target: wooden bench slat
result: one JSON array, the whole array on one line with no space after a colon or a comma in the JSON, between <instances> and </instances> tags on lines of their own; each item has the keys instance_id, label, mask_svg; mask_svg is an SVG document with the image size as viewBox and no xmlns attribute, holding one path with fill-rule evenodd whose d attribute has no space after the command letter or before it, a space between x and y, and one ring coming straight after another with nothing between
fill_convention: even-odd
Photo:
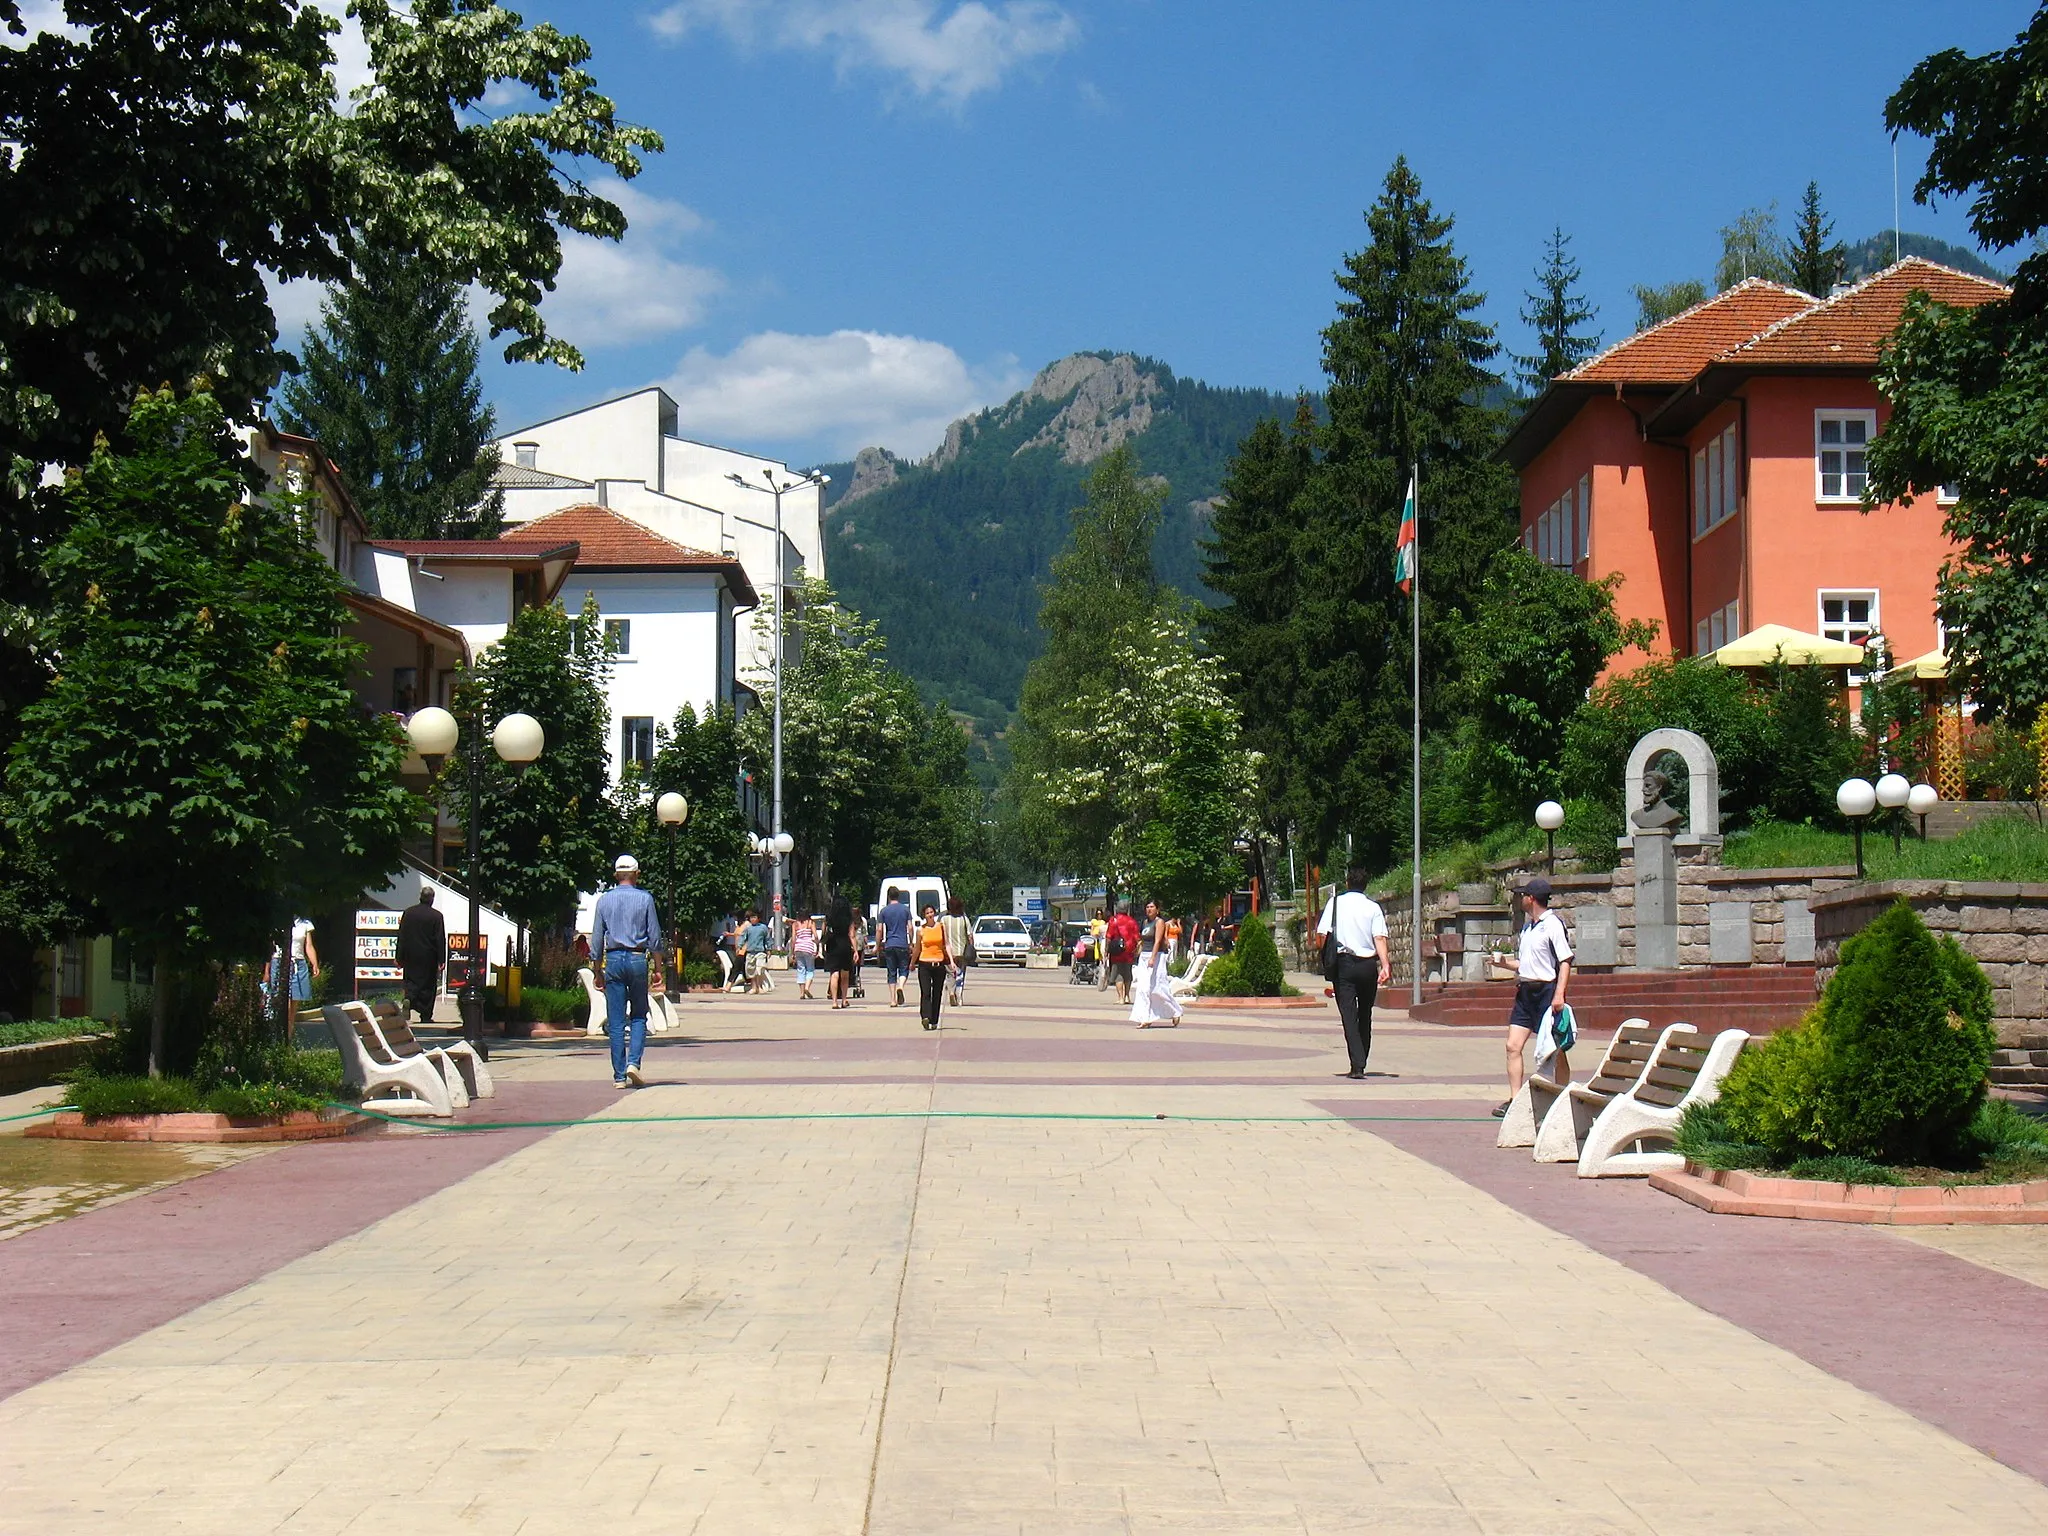
<instances>
[{"instance_id":1,"label":"wooden bench slat","mask_svg":"<svg viewBox=\"0 0 2048 1536\"><path fill-rule=\"evenodd\" d=\"M1673 1089L1646 1084L1637 1086L1635 1097L1639 1101L1665 1108L1675 1107L1685 1096L1690 1087L1689 1083L1683 1088Z\"/></svg>"}]
</instances>

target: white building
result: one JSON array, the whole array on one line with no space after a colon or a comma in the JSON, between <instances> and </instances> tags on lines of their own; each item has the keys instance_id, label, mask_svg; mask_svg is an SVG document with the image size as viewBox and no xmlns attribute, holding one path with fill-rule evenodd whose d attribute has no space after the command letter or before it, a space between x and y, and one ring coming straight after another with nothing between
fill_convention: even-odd
<instances>
[{"instance_id":1,"label":"white building","mask_svg":"<svg viewBox=\"0 0 2048 1536\"><path fill-rule=\"evenodd\" d=\"M538 520L586 503L618 513L677 546L737 558L765 610L778 578L787 586L800 570L819 578L825 575L821 487L806 481L781 495L782 545L775 547L775 500L767 487L791 483L796 474L782 461L685 439L680 433L677 404L662 390L652 387L520 429L498 440L503 464L495 483L503 493L508 532L518 534ZM767 670L769 644L748 619L735 635L740 675ZM729 478L736 475L753 489L744 489Z\"/></svg>"}]
</instances>

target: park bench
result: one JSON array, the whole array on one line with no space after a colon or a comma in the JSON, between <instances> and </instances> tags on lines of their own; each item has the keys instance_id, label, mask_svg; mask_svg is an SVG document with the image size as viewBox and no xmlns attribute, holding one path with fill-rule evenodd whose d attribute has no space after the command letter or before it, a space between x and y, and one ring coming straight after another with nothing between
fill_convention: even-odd
<instances>
[{"instance_id":1,"label":"park bench","mask_svg":"<svg viewBox=\"0 0 2048 1536\"><path fill-rule=\"evenodd\" d=\"M1680 1022L1660 1030L1642 1018L1624 1020L1591 1078L1566 1086L1535 1079L1532 1106L1536 1127L1533 1140L1535 1160L1546 1162L1576 1161L1580 1144L1598 1115L1612 1100L1635 1086L1654 1058L1658 1049L1673 1031L1690 1027Z\"/></svg>"},{"instance_id":2,"label":"park bench","mask_svg":"<svg viewBox=\"0 0 2048 1536\"><path fill-rule=\"evenodd\" d=\"M1692 1104L1712 1101L1750 1036L1743 1030L1726 1030L1713 1037L1683 1025L1668 1031L1638 1081L1602 1108L1579 1143L1578 1177L1639 1176L1681 1168L1685 1159L1669 1147L1685 1109Z\"/></svg>"},{"instance_id":3,"label":"park bench","mask_svg":"<svg viewBox=\"0 0 2048 1536\"><path fill-rule=\"evenodd\" d=\"M1193 996L1198 989L1201 979L1213 957L1204 951L1193 955L1185 975L1168 980L1168 994L1175 997Z\"/></svg>"},{"instance_id":4,"label":"park bench","mask_svg":"<svg viewBox=\"0 0 2048 1536\"><path fill-rule=\"evenodd\" d=\"M441 1049L424 1049L408 1029L403 1033L413 1049L402 1052L394 1049L385 1035L372 1005L362 1001L351 1001L339 1005L351 1021L370 1060L388 1066L414 1059L422 1060L442 1078L452 1106L458 1110L470 1103L469 1079ZM396 1007L387 1000L380 1005L396 1017Z\"/></svg>"},{"instance_id":5,"label":"park bench","mask_svg":"<svg viewBox=\"0 0 2048 1536\"><path fill-rule=\"evenodd\" d=\"M576 973L588 1000L589 1014L586 1026L586 1035L601 1036L606 1033L608 1010L604 988L596 982L593 969L586 967ZM667 1033L676 1028L666 997L650 987L648 1002L648 1032L653 1033Z\"/></svg>"},{"instance_id":6,"label":"park bench","mask_svg":"<svg viewBox=\"0 0 2048 1536\"><path fill-rule=\"evenodd\" d=\"M1591 1107L1594 1114L1608 1099L1630 1087L1648 1064L1662 1035L1643 1018L1624 1020L1588 1083L1563 1086L1547 1072L1531 1072L1512 1101L1501 1126L1496 1145L1503 1148L1541 1147L1541 1129L1556 1110L1555 1106L1573 1095L1598 1095ZM1570 1160L1546 1158L1539 1149L1537 1160Z\"/></svg>"},{"instance_id":7,"label":"park bench","mask_svg":"<svg viewBox=\"0 0 2048 1536\"><path fill-rule=\"evenodd\" d=\"M358 1091L365 1104L381 1112L396 1115L427 1115L446 1119L454 1113L454 1104L445 1075L423 1056L393 1061L365 1005L352 1003L323 1005L322 1014L341 1056L345 1080Z\"/></svg>"},{"instance_id":8,"label":"park bench","mask_svg":"<svg viewBox=\"0 0 2048 1536\"><path fill-rule=\"evenodd\" d=\"M468 1041L460 1040L445 1045L429 1046L417 1039L400 1008L390 998L382 998L370 1006L371 1019L393 1060L422 1056L435 1064L449 1083L451 1096L460 1108L464 1098L495 1097L495 1083L480 1053Z\"/></svg>"}]
</instances>

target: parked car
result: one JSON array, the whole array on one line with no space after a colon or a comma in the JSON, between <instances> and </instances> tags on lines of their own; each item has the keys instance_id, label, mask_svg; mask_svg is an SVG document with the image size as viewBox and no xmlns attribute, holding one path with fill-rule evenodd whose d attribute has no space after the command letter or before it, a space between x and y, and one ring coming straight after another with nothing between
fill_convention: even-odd
<instances>
[{"instance_id":1,"label":"parked car","mask_svg":"<svg viewBox=\"0 0 2048 1536\"><path fill-rule=\"evenodd\" d=\"M984 914L974 919L973 940L977 964L1013 963L1023 967L1031 947L1031 935L1023 921L1013 916L998 914Z\"/></svg>"}]
</instances>

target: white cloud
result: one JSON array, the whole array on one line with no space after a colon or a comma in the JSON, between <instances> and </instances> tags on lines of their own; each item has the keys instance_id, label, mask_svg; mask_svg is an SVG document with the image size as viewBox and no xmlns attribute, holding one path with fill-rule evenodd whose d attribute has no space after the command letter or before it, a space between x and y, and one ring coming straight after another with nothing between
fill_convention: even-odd
<instances>
[{"instance_id":1,"label":"white cloud","mask_svg":"<svg viewBox=\"0 0 2048 1536\"><path fill-rule=\"evenodd\" d=\"M271 307L278 332L278 345L296 353L301 343L304 331L319 321L321 304L326 292L325 285L305 277L282 282L273 275L266 273Z\"/></svg>"},{"instance_id":2,"label":"white cloud","mask_svg":"<svg viewBox=\"0 0 2048 1536\"><path fill-rule=\"evenodd\" d=\"M849 456L861 446L882 445L904 456L921 456L939 444L950 421L1013 393L1029 380L1010 357L982 369L970 366L951 348L936 341L850 329L809 336L770 331L750 336L723 357L694 347L662 385L677 399L686 432L747 442L804 445L832 457Z\"/></svg>"},{"instance_id":3,"label":"white cloud","mask_svg":"<svg viewBox=\"0 0 2048 1536\"><path fill-rule=\"evenodd\" d=\"M649 18L655 32L676 41L699 29L720 31L741 48L777 48L827 53L842 74L874 68L901 78L918 94L957 104L982 91L994 89L1010 71L1033 60L1059 54L1078 41L1080 26L1069 12L1051 0L968 0L948 7L939 0L675 0Z\"/></svg>"}]
</instances>

